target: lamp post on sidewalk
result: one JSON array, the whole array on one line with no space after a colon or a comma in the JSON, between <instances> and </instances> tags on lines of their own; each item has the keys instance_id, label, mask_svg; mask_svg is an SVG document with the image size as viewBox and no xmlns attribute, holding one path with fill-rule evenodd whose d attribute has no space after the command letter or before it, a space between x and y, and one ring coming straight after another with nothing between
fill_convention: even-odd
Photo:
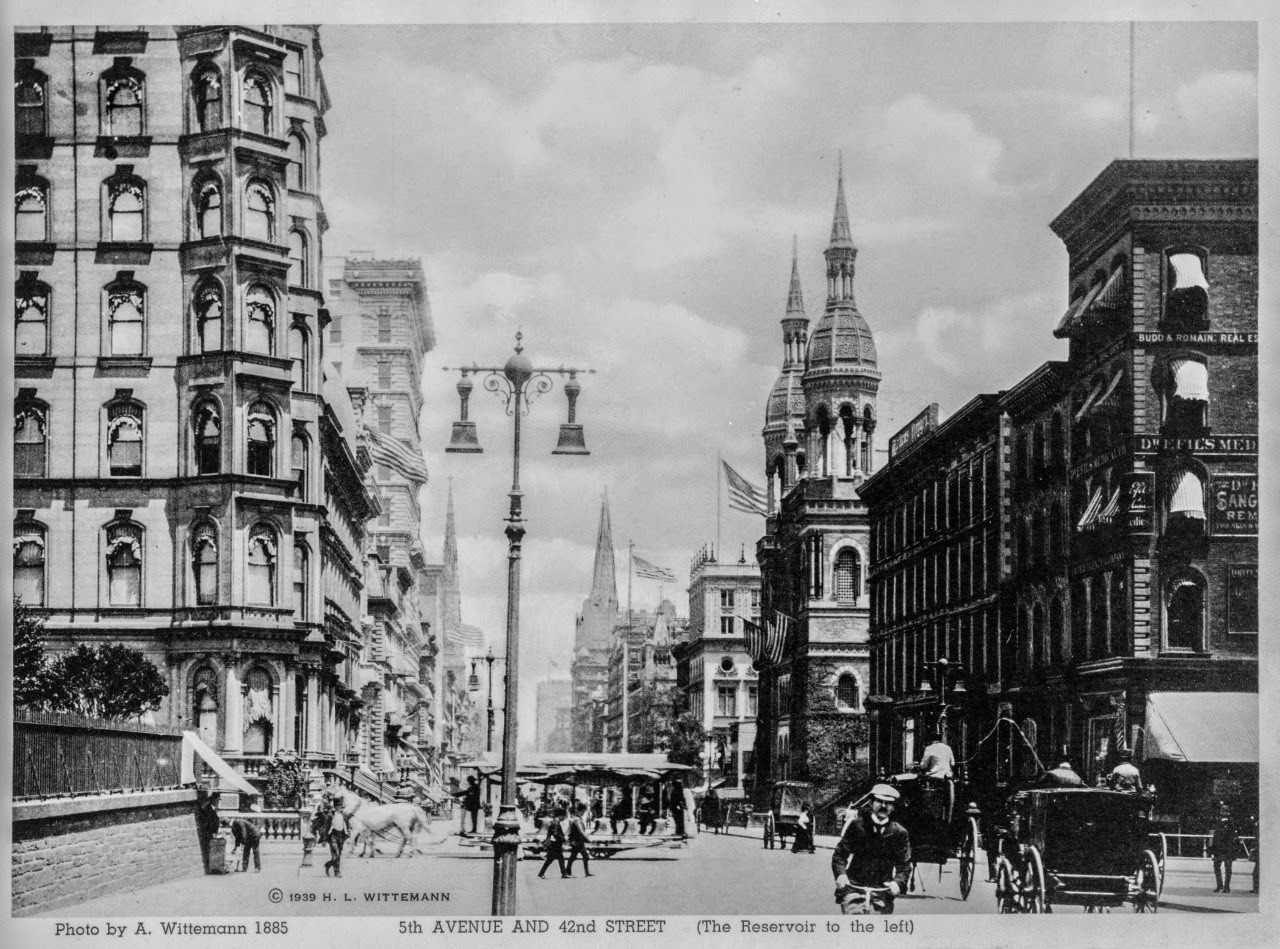
<instances>
[{"instance_id":1,"label":"lamp post on sidewalk","mask_svg":"<svg viewBox=\"0 0 1280 949\"><path fill-rule=\"evenodd\" d=\"M492 753L495 724L495 707L493 701L493 663L501 661L505 661L503 657L494 655L490 644L484 657L472 658L472 671L469 681L469 691L475 692L479 691L479 679L475 672L476 661L484 661L487 665L487 720L485 753ZM486 779L486 804L490 803L491 781Z\"/></svg>"},{"instance_id":2,"label":"lamp post on sidewalk","mask_svg":"<svg viewBox=\"0 0 1280 949\"><path fill-rule=\"evenodd\" d=\"M533 397L545 394L553 388L552 375L568 376L563 386L568 402L568 421L560 426L559 440L553 454L587 455L582 426L575 421L576 403L581 388L576 375L595 371L568 367L538 368L523 354L522 333L516 333L515 352L502 367L445 367L462 374L457 386L460 399L460 420L454 423L448 453L480 453L475 423L468 419L468 401L473 388L472 375L485 374L483 387L504 399L506 414L513 418L513 470L505 532L509 544L508 565L504 707L505 714L502 751L502 788L500 810L493 829L494 869L491 911L493 915L513 915L517 912L516 865L520 833L515 791L517 765L519 608L522 543L525 533L520 480L521 418L530 411Z\"/></svg>"}]
</instances>

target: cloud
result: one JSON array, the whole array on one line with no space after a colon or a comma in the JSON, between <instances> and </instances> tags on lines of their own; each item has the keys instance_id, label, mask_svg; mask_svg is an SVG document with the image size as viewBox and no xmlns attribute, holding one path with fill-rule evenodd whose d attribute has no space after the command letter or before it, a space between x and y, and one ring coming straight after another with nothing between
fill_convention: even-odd
<instances>
[{"instance_id":1,"label":"cloud","mask_svg":"<svg viewBox=\"0 0 1280 949\"><path fill-rule=\"evenodd\" d=\"M1205 71L1177 85L1171 95L1155 93L1147 103L1140 100L1137 120L1139 154L1166 155L1191 158L1257 154L1258 103L1257 73L1245 70Z\"/></svg>"}]
</instances>

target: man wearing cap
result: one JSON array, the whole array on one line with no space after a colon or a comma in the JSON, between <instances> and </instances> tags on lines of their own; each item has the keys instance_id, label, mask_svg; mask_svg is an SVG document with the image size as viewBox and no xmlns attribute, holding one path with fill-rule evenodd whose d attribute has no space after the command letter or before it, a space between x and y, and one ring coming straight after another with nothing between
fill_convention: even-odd
<instances>
[{"instance_id":1,"label":"man wearing cap","mask_svg":"<svg viewBox=\"0 0 1280 949\"><path fill-rule=\"evenodd\" d=\"M898 790L882 782L872 787L869 807L847 823L833 855L831 866L836 885L837 900L847 914L853 907L843 902L841 893L851 885L866 887L888 887L884 913L893 912L893 897L906 891L911 865L911 849L907 830L890 818L899 796Z\"/></svg>"},{"instance_id":2,"label":"man wearing cap","mask_svg":"<svg viewBox=\"0 0 1280 949\"><path fill-rule=\"evenodd\" d=\"M1119 761L1109 774L1108 784L1112 790L1137 792L1141 790L1141 778L1139 769L1132 762L1132 753L1126 750L1119 753Z\"/></svg>"}]
</instances>

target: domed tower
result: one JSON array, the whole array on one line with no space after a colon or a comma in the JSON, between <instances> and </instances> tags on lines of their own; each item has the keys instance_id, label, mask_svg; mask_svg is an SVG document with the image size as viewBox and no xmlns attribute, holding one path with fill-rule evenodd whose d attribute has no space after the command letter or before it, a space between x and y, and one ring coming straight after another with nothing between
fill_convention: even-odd
<instances>
[{"instance_id":1,"label":"domed tower","mask_svg":"<svg viewBox=\"0 0 1280 949\"><path fill-rule=\"evenodd\" d=\"M829 245L824 253L827 263L827 298L825 310L809 340L802 382L806 405L803 438L803 449L811 476L866 477L872 466L871 442L875 424L877 391L881 375L878 369L876 347L870 327L857 309L853 287L857 250L852 241L844 190L841 158L833 223Z\"/></svg>"},{"instance_id":2,"label":"domed tower","mask_svg":"<svg viewBox=\"0 0 1280 949\"><path fill-rule=\"evenodd\" d=\"M801 380L803 372L809 321L805 313L798 268L798 247L793 236L793 257L791 278L785 313L781 321L783 332L784 354L781 372L768 397L763 435L765 450L765 468L768 485L768 505L771 513L798 478L796 451L799 437L804 425L805 401Z\"/></svg>"}]
</instances>

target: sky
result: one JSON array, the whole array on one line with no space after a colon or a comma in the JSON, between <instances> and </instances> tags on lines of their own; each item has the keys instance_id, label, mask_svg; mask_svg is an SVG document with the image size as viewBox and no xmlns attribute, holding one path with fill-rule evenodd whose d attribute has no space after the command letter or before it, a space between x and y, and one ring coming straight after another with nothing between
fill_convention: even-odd
<instances>
[{"instance_id":1,"label":"sky","mask_svg":"<svg viewBox=\"0 0 1280 949\"><path fill-rule=\"evenodd\" d=\"M485 630L496 653L504 649L507 545L503 531L511 479L512 426L499 399L477 386L470 406L485 454L445 454L458 403L449 366L505 363L519 329L535 366L588 366L577 411L591 456L550 456L567 406L559 381L524 420L521 472L527 532L522 573L520 679L567 677L576 615L590 587L599 508L607 490L625 610L627 548L677 574L677 588L635 579L631 599L638 610L669 596L686 616L689 560L702 545L719 543L721 559L751 558L764 521L717 504L717 454L762 485L764 400L778 374L793 235L811 327L824 311L824 261L841 155L857 260L856 301L875 334L880 363L878 447L930 401L946 416L979 392L1005 389L1046 360L1066 358L1065 344L1050 335L1067 302L1066 253L1047 225L1109 162L1130 152L1128 23L918 24L602 24L327 26L322 31L324 74L332 102L321 156L327 256L358 252L422 259L437 345L426 359L421 437L432 478L422 493L424 547L439 558L449 485L456 505L464 620ZM1134 157L1257 157L1257 33L1252 23L1139 23L1134 27ZM533 688L525 688L520 705L532 722Z\"/></svg>"}]
</instances>

